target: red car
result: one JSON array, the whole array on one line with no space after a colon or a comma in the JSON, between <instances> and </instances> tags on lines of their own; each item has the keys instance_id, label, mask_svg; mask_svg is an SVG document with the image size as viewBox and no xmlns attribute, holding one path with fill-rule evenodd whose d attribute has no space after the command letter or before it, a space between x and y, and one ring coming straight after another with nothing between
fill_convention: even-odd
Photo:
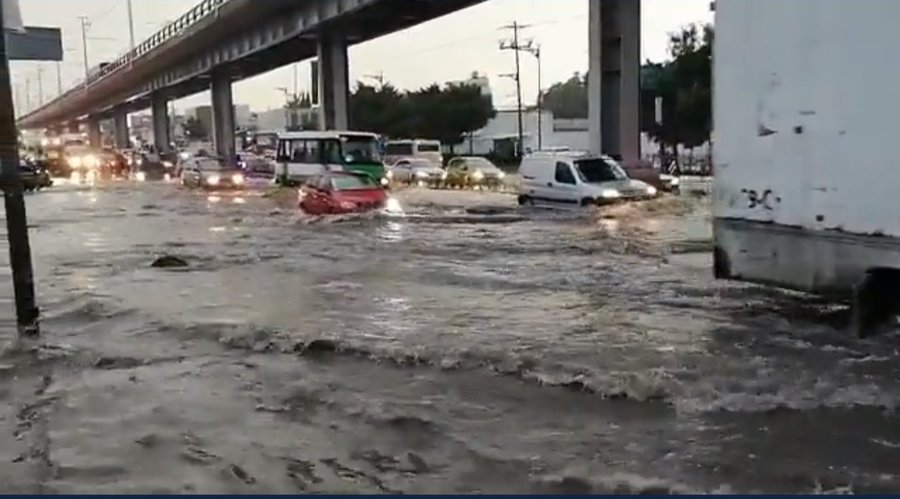
<instances>
[{"instance_id":1,"label":"red car","mask_svg":"<svg viewBox=\"0 0 900 499\"><path fill-rule=\"evenodd\" d=\"M377 182L367 175L348 172L330 172L311 177L299 191L299 207L305 212L312 215L341 214L359 213L378 210L399 211L399 204Z\"/></svg>"}]
</instances>

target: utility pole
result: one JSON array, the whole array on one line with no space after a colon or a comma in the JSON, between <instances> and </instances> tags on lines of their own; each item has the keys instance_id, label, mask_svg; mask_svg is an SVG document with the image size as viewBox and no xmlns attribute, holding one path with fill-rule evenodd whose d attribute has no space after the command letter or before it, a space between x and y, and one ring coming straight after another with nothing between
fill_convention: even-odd
<instances>
[{"instance_id":1,"label":"utility pole","mask_svg":"<svg viewBox=\"0 0 900 499\"><path fill-rule=\"evenodd\" d=\"M89 68L88 58L87 43L87 30L90 26L90 22L88 16L79 16L81 23L82 42L83 52L83 62L84 66L85 86L88 84Z\"/></svg>"},{"instance_id":2,"label":"utility pole","mask_svg":"<svg viewBox=\"0 0 900 499\"><path fill-rule=\"evenodd\" d=\"M38 98L38 106L42 106L44 102L43 86L42 79L44 68L43 66L38 66L37 71Z\"/></svg>"},{"instance_id":3,"label":"utility pole","mask_svg":"<svg viewBox=\"0 0 900 499\"><path fill-rule=\"evenodd\" d=\"M530 26L520 24L514 21L511 25L503 26L502 29L511 29L513 33L512 40L503 41L500 45L500 50L512 50L515 55L515 74L514 78L516 83L517 103L518 137L517 150L518 158L521 159L523 155L523 116L521 86L521 80L520 51L525 50L519 43L519 31Z\"/></svg>"},{"instance_id":4,"label":"utility pole","mask_svg":"<svg viewBox=\"0 0 900 499\"><path fill-rule=\"evenodd\" d=\"M5 33L4 7L0 7L0 65L0 183L3 189L10 260L12 272L18 332L20 336L33 336L39 333L38 321L39 311L36 304L27 220L22 181L19 171L18 144L18 133L16 127Z\"/></svg>"},{"instance_id":5,"label":"utility pole","mask_svg":"<svg viewBox=\"0 0 900 499\"><path fill-rule=\"evenodd\" d=\"M542 117L543 109L542 71L541 47L540 44L533 45L533 43L530 39L524 50L534 55L537 61L537 79L538 93L537 97L538 125L538 150L542 150L542 127L543 121Z\"/></svg>"}]
</instances>

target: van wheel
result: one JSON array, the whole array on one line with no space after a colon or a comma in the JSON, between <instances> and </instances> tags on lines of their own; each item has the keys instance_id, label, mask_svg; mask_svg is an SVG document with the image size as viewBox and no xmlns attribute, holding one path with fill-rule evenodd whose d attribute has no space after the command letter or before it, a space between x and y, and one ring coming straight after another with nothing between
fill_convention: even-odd
<instances>
[{"instance_id":1,"label":"van wheel","mask_svg":"<svg viewBox=\"0 0 900 499\"><path fill-rule=\"evenodd\" d=\"M581 201L581 206L584 207L596 206L597 202L593 199L589 198L586 198Z\"/></svg>"},{"instance_id":2,"label":"van wheel","mask_svg":"<svg viewBox=\"0 0 900 499\"><path fill-rule=\"evenodd\" d=\"M518 197L518 205L521 206L534 206L534 201L531 197L523 195L522 195Z\"/></svg>"}]
</instances>

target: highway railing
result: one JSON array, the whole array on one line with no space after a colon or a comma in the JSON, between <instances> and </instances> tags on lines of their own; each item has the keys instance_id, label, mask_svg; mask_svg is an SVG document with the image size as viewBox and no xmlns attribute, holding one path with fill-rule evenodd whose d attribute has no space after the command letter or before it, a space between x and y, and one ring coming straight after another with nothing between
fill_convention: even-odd
<instances>
[{"instance_id":1,"label":"highway railing","mask_svg":"<svg viewBox=\"0 0 900 499\"><path fill-rule=\"evenodd\" d=\"M58 97L47 104L49 105L83 91L99 81L124 68L129 68L135 60L145 55L174 38L180 35L196 24L217 12L220 7L231 0L203 0L177 19L167 24L152 36L105 66L89 74L86 78Z\"/></svg>"}]
</instances>

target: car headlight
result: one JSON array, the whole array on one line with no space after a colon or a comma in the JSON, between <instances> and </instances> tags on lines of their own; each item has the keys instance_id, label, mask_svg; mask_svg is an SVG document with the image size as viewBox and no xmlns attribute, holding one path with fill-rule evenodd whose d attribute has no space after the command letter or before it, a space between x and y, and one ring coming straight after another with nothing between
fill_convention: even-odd
<instances>
[{"instance_id":1,"label":"car headlight","mask_svg":"<svg viewBox=\"0 0 900 499\"><path fill-rule=\"evenodd\" d=\"M400 213L403 211L400 202L396 198L390 197L385 201L385 211L392 213Z\"/></svg>"},{"instance_id":2,"label":"car headlight","mask_svg":"<svg viewBox=\"0 0 900 499\"><path fill-rule=\"evenodd\" d=\"M163 166L167 168L171 168L174 166L172 162L168 161L163 161Z\"/></svg>"},{"instance_id":3,"label":"car headlight","mask_svg":"<svg viewBox=\"0 0 900 499\"><path fill-rule=\"evenodd\" d=\"M80 168L82 165L82 158L80 157L74 156L76 157L69 157L68 160L69 165L74 168Z\"/></svg>"},{"instance_id":4,"label":"car headlight","mask_svg":"<svg viewBox=\"0 0 900 499\"><path fill-rule=\"evenodd\" d=\"M190 158L191 156L192 155L188 152L181 152L179 155L181 159L186 160Z\"/></svg>"},{"instance_id":5,"label":"car headlight","mask_svg":"<svg viewBox=\"0 0 900 499\"><path fill-rule=\"evenodd\" d=\"M232 182L236 185L242 185L244 182L244 176L241 174L233 174L231 178Z\"/></svg>"},{"instance_id":6,"label":"car headlight","mask_svg":"<svg viewBox=\"0 0 900 499\"><path fill-rule=\"evenodd\" d=\"M380 184L385 187L389 185L390 181L389 180L389 176L388 178L384 178L380 179ZM390 176L390 171L389 174Z\"/></svg>"},{"instance_id":7,"label":"car headlight","mask_svg":"<svg viewBox=\"0 0 900 499\"><path fill-rule=\"evenodd\" d=\"M349 201L341 201L339 204L340 208L346 210L353 210L357 208L357 204L353 202Z\"/></svg>"},{"instance_id":8,"label":"car headlight","mask_svg":"<svg viewBox=\"0 0 900 499\"><path fill-rule=\"evenodd\" d=\"M620 197L621 195L619 191L614 189L604 189L599 196L605 199L616 199Z\"/></svg>"},{"instance_id":9,"label":"car headlight","mask_svg":"<svg viewBox=\"0 0 900 499\"><path fill-rule=\"evenodd\" d=\"M656 188L652 186L648 186L646 190L647 194L651 196L655 196L657 193L658 192Z\"/></svg>"},{"instance_id":10,"label":"car headlight","mask_svg":"<svg viewBox=\"0 0 900 499\"><path fill-rule=\"evenodd\" d=\"M415 176L419 178L424 178L428 177L429 174L427 172L419 170L418 170L415 172Z\"/></svg>"},{"instance_id":11,"label":"car headlight","mask_svg":"<svg viewBox=\"0 0 900 499\"><path fill-rule=\"evenodd\" d=\"M480 171L476 171L472 173L472 179L476 181L480 181L484 179L484 173Z\"/></svg>"},{"instance_id":12,"label":"car headlight","mask_svg":"<svg viewBox=\"0 0 900 499\"><path fill-rule=\"evenodd\" d=\"M392 170L390 170L386 172L386 179L390 180L393 179L394 173Z\"/></svg>"},{"instance_id":13,"label":"car headlight","mask_svg":"<svg viewBox=\"0 0 900 499\"><path fill-rule=\"evenodd\" d=\"M503 179L504 179L506 175L505 172L501 171L499 171L497 175L497 178L502 180Z\"/></svg>"},{"instance_id":14,"label":"car headlight","mask_svg":"<svg viewBox=\"0 0 900 499\"><path fill-rule=\"evenodd\" d=\"M669 184L672 186L676 186L680 185L680 178L676 177L672 177L669 181Z\"/></svg>"},{"instance_id":15,"label":"car headlight","mask_svg":"<svg viewBox=\"0 0 900 499\"><path fill-rule=\"evenodd\" d=\"M142 171L141 172L137 172L136 176L136 180L139 182L144 182L146 179L146 173Z\"/></svg>"},{"instance_id":16,"label":"car headlight","mask_svg":"<svg viewBox=\"0 0 900 499\"><path fill-rule=\"evenodd\" d=\"M206 183L209 185L214 186L219 184L221 180L221 178L217 175L212 175L206 179Z\"/></svg>"}]
</instances>

